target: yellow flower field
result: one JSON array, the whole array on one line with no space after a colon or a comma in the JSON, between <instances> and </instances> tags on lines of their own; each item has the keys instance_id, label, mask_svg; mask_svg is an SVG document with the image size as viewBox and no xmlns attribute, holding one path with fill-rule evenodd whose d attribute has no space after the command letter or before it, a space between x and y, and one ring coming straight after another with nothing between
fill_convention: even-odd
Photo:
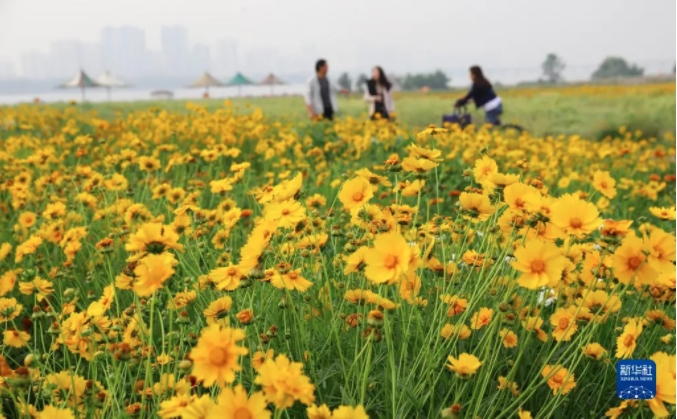
<instances>
[{"instance_id":1,"label":"yellow flower field","mask_svg":"<svg viewBox=\"0 0 677 419\"><path fill-rule=\"evenodd\" d=\"M260 110L238 115L227 103L213 113L191 103L186 113L150 109L106 119L72 106L62 109L39 105L0 109L0 215L5 226L0 235L0 319L3 335L0 381L3 418L207 418L250 419L285 418L336 419L385 418L566 418L675 417L675 138L671 133L656 139L620 128L614 138L594 142L576 135L540 138L481 127L431 127L418 132L391 123L346 118L332 124L268 120ZM621 359L652 359L657 365L657 397L648 401L618 399L615 392L616 362Z\"/></svg>"}]
</instances>

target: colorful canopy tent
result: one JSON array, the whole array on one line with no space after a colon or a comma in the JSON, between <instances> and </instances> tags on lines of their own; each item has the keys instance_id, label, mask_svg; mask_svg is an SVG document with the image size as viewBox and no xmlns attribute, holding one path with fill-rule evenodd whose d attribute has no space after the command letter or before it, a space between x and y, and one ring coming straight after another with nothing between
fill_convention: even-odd
<instances>
[{"instance_id":1,"label":"colorful canopy tent","mask_svg":"<svg viewBox=\"0 0 677 419\"><path fill-rule=\"evenodd\" d=\"M238 88L238 96L242 95L241 94L241 87L246 85L250 85L255 84L250 80L245 77L245 76L238 72L227 84L229 86L237 86Z\"/></svg>"},{"instance_id":2,"label":"colorful canopy tent","mask_svg":"<svg viewBox=\"0 0 677 419\"><path fill-rule=\"evenodd\" d=\"M219 87L225 85L219 81L206 71L201 77L187 87L192 88L198 88L205 87L205 96L208 97L209 93L209 87Z\"/></svg>"},{"instance_id":3,"label":"colorful canopy tent","mask_svg":"<svg viewBox=\"0 0 677 419\"><path fill-rule=\"evenodd\" d=\"M274 92L273 90L275 85L282 85L286 84L285 82L276 76L272 73L270 73L270 74L258 84L262 85L266 85L270 86L271 90L271 96Z\"/></svg>"},{"instance_id":4,"label":"colorful canopy tent","mask_svg":"<svg viewBox=\"0 0 677 419\"><path fill-rule=\"evenodd\" d=\"M83 70L79 70L79 72L69 81L57 87L60 88L80 88L82 93L82 100L84 103L85 97L85 88L101 87L101 85L88 76Z\"/></svg>"},{"instance_id":5,"label":"colorful canopy tent","mask_svg":"<svg viewBox=\"0 0 677 419\"><path fill-rule=\"evenodd\" d=\"M96 80L96 82L107 89L108 102L111 100L111 88L116 87L128 87L129 85L123 81L117 78L106 71L100 76Z\"/></svg>"}]
</instances>

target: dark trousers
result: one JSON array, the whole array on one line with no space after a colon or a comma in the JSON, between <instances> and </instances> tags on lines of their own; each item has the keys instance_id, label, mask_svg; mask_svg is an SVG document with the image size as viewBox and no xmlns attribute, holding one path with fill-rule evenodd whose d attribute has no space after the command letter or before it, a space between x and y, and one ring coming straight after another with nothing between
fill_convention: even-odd
<instances>
[{"instance_id":1,"label":"dark trousers","mask_svg":"<svg viewBox=\"0 0 677 419\"><path fill-rule=\"evenodd\" d=\"M324 110L323 115L323 119L329 120L333 120L334 113L333 108L329 107L325 107Z\"/></svg>"}]
</instances>

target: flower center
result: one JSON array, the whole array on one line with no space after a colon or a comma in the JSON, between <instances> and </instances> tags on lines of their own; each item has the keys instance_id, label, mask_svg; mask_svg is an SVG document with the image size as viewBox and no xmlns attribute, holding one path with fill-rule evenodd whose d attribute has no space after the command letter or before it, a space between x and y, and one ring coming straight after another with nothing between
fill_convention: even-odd
<instances>
[{"instance_id":1,"label":"flower center","mask_svg":"<svg viewBox=\"0 0 677 419\"><path fill-rule=\"evenodd\" d=\"M638 257L635 256L630 258L627 263L628 267L634 270L636 270L641 264L642 260Z\"/></svg>"},{"instance_id":2,"label":"flower center","mask_svg":"<svg viewBox=\"0 0 677 419\"><path fill-rule=\"evenodd\" d=\"M235 276L237 272L237 271L234 267L230 267L227 272L228 275L231 276Z\"/></svg>"},{"instance_id":3,"label":"flower center","mask_svg":"<svg viewBox=\"0 0 677 419\"><path fill-rule=\"evenodd\" d=\"M625 346L628 347L632 346L635 342L635 336L633 335L627 335L623 341Z\"/></svg>"},{"instance_id":4,"label":"flower center","mask_svg":"<svg viewBox=\"0 0 677 419\"><path fill-rule=\"evenodd\" d=\"M531 269L533 273L540 273L544 272L545 268L545 263L541 260L536 260L531 263Z\"/></svg>"},{"instance_id":5,"label":"flower center","mask_svg":"<svg viewBox=\"0 0 677 419\"><path fill-rule=\"evenodd\" d=\"M236 409L233 414L233 419L253 419L253 417L250 412L248 408L244 407L239 407L241 408Z\"/></svg>"},{"instance_id":6,"label":"flower center","mask_svg":"<svg viewBox=\"0 0 677 419\"><path fill-rule=\"evenodd\" d=\"M397 256L393 255L387 255L385 259L385 263L384 264L386 268L391 269L395 268L398 264L398 260Z\"/></svg>"},{"instance_id":7,"label":"flower center","mask_svg":"<svg viewBox=\"0 0 677 419\"><path fill-rule=\"evenodd\" d=\"M568 328L569 324L569 320L566 318L561 318L558 323L558 327L561 329L565 330Z\"/></svg>"},{"instance_id":8,"label":"flower center","mask_svg":"<svg viewBox=\"0 0 677 419\"><path fill-rule=\"evenodd\" d=\"M574 228L578 228L582 227L583 224L580 218L576 217L570 220L570 226Z\"/></svg>"},{"instance_id":9,"label":"flower center","mask_svg":"<svg viewBox=\"0 0 677 419\"><path fill-rule=\"evenodd\" d=\"M298 274L295 272L290 272L288 275L289 278L293 280L296 280L298 278Z\"/></svg>"},{"instance_id":10,"label":"flower center","mask_svg":"<svg viewBox=\"0 0 677 419\"><path fill-rule=\"evenodd\" d=\"M601 187L603 188L607 188L607 186L608 186L606 182L602 181L604 182L601 182Z\"/></svg>"},{"instance_id":11,"label":"flower center","mask_svg":"<svg viewBox=\"0 0 677 419\"><path fill-rule=\"evenodd\" d=\"M358 202L360 202L364 197L363 193L361 192L357 192L352 195L352 197L353 201Z\"/></svg>"},{"instance_id":12,"label":"flower center","mask_svg":"<svg viewBox=\"0 0 677 419\"><path fill-rule=\"evenodd\" d=\"M284 216L290 215L288 214L290 213L289 209L286 209L282 210L281 214Z\"/></svg>"},{"instance_id":13,"label":"flower center","mask_svg":"<svg viewBox=\"0 0 677 419\"><path fill-rule=\"evenodd\" d=\"M519 208L520 208L524 207L525 203L521 198L517 198L515 201L515 206Z\"/></svg>"},{"instance_id":14,"label":"flower center","mask_svg":"<svg viewBox=\"0 0 677 419\"><path fill-rule=\"evenodd\" d=\"M209 359L211 364L215 366L220 367L226 364L228 357L228 353L225 349L221 348L215 348L210 352Z\"/></svg>"}]
</instances>

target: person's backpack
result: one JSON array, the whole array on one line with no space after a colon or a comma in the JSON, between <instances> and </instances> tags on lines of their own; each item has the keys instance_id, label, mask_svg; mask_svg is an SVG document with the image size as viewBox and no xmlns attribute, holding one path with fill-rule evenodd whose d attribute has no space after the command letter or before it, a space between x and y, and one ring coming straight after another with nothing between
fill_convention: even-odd
<instances>
[{"instance_id":1,"label":"person's backpack","mask_svg":"<svg viewBox=\"0 0 677 419\"><path fill-rule=\"evenodd\" d=\"M465 106L461 107L456 107L453 114L447 114L443 115L442 119L442 123L443 127L446 123L453 124L458 124L462 128L464 128L472 123L472 119L471 115L467 112L467 108Z\"/></svg>"}]
</instances>

